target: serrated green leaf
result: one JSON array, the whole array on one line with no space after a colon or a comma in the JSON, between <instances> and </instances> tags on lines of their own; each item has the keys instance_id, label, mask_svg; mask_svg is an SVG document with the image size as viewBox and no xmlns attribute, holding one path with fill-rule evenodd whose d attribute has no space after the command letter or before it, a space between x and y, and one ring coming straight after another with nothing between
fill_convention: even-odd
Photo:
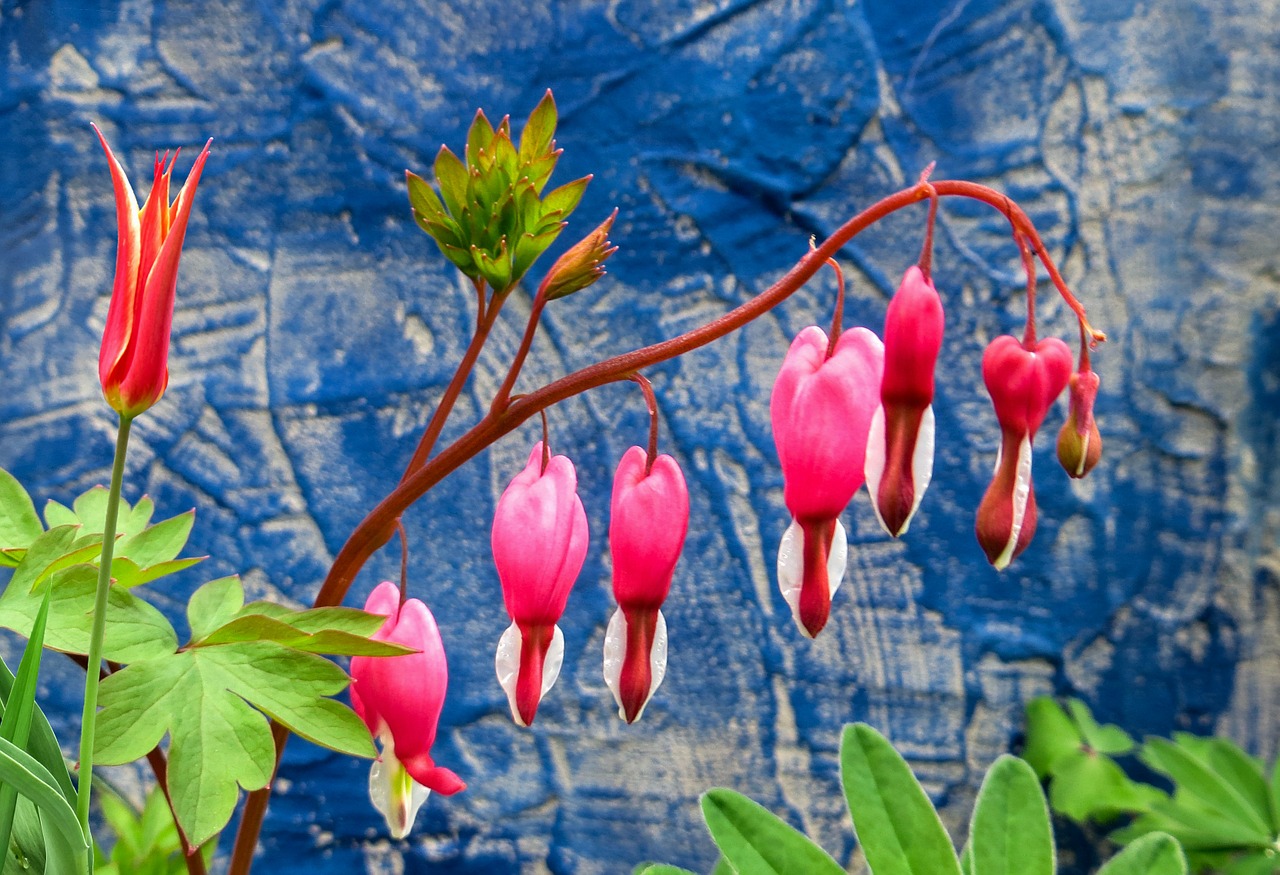
<instances>
[{"instance_id":1,"label":"serrated green leaf","mask_svg":"<svg viewBox=\"0 0 1280 875\"><path fill-rule=\"evenodd\" d=\"M1196 798L1206 807L1238 822L1264 838L1269 834L1269 819L1260 814L1238 790L1220 774L1193 756L1186 750L1170 741L1156 738L1145 743L1139 756L1145 764L1170 778L1177 786L1175 798L1183 792Z\"/></svg>"},{"instance_id":2,"label":"serrated green leaf","mask_svg":"<svg viewBox=\"0 0 1280 875\"><path fill-rule=\"evenodd\" d=\"M302 631L285 621L265 616L249 614L237 617L192 643L196 647L210 647L259 641L271 641L305 653L351 656L396 656L416 652L411 649L390 642L372 641L368 637L335 630L321 630L313 634Z\"/></svg>"},{"instance_id":3,"label":"serrated green leaf","mask_svg":"<svg viewBox=\"0 0 1280 875\"><path fill-rule=\"evenodd\" d=\"M82 528L85 533L101 534L105 528L106 513L109 491L105 486L97 485L78 496L73 503L73 510ZM117 531L122 516L127 514L130 509L126 501L121 500L117 513Z\"/></svg>"},{"instance_id":4,"label":"serrated green leaf","mask_svg":"<svg viewBox=\"0 0 1280 875\"><path fill-rule=\"evenodd\" d=\"M144 495L133 508L129 510L128 515L121 519L119 532L123 535L134 535L147 528L154 513L154 503L149 497Z\"/></svg>"},{"instance_id":5,"label":"serrated green leaf","mask_svg":"<svg viewBox=\"0 0 1280 875\"><path fill-rule=\"evenodd\" d=\"M1091 819L1106 822L1121 814L1144 811L1155 798L1164 798L1158 790L1134 783L1110 757L1093 752L1077 751L1069 756L1060 758L1055 762L1053 779L1049 786L1049 797L1052 809L1082 824Z\"/></svg>"},{"instance_id":6,"label":"serrated green leaf","mask_svg":"<svg viewBox=\"0 0 1280 875\"><path fill-rule=\"evenodd\" d=\"M411 209L424 220L435 220L446 215L445 208L439 197L429 183L419 176L406 170L406 180Z\"/></svg>"},{"instance_id":7,"label":"serrated green leaf","mask_svg":"<svg viewBox=\"0 0 1280 875\"><path fill-rule=\"evenodd\" d=\"M0 469L0 549L27 548L44 530L29 494L16 478L3 469Z\"/></svg>"},{"instance_id":8,"label":"serrated green leaf","mask_svg":"<svg viewBox=\"0 0 1280 875\"><path fill-rule=\"evenodd\" d=\"M959 863L948 836L931 802L903 759L886 739L870 726L859 723L844 728L840 752L842 784L858 838L870 867L877 875L959 875Z\"/></svg>"},{"instance_id":9,"label":"serrated green leaf","mask_svg":"<svg viewBox=\"0 0 1280 875\"><path fill-rule=\"evenodd\" d=\"M1015 757L1003 755L991 766L986 775L979 794L973 816L970 837L973 870L981 875L1055 875L1055 849L1048 809L1037 776L1029 764Z\"/></svg>"},{"instance_id":10,"label":"serrated green leaf","mask_svg":"<svg viewBox=\"0 0 1280 875\"><path fill-rule=\"evenodd\" d=\"M75 526L79 525L80 521L73 510L54 500L50 499L46 503L44 509L44 516L46 523L49 528L68 525Z\"/></svg>"},{"instance_id":11,"label":"serrated green leaf","mask_svg":"<svg viewBox=\"0 0 1280 875\"><path fill-rule=\"evenodd\" d=\"M510 137L509 130L498 133L493 139L491 146L493 154L493 171L498 173L502 181L502 188L509 189L519 176L519 160L518 153Z\"/></svg>"},{"instance_id":12,"label":"serrated green leaf","mask_svg":"<svg viewBox=\"0 0 1280 875\"><path fill-rule=\"evenodd\" d=\"M8 590L17 589L29 593L47 569L73 551L81 530L73 526L58 526L49 530L38 537L31 543L9 582Z\"/></svg>"},{"instance_id":13,"label":"serrated green leaf","mask_svg":"<svg viewBox=\"0 0 1280 875\"><path fill-rule=\"evenodd\" d=\"M552 150L554 135L558 120L558 111L551 91L549 88L530 115L521 134L519 148L519 157L522 165L527 165Z\"/></svg>"},{"instance_id":14,"label":"serrated green leaf","mask_svg":"<svg viewBox=\"0 0 1280 875\"><path fill-rule=\"evenodd\" d=\"M433 172L440 190L440 195L450 214L457 220L466 204L469 175L466 167L460 159L446 147L442 145L434 163Z\"/></svg>"},{"instance_id":15,"label":"serrated green leaf","mask_svg":"<svg viewBox=\"0 0 1280 875\"><path fill-rule=\"evenodd\" d=\"M322 607L293 612L284 617L278 616L299 630L313 634L323 631L344 632L364 637L368 637L378 631L386 621L385 617L354 608L344 607Z\"/></svg>"},{"instance_id":16,"label":"serrated green leaf","mask_svg":"<svg viewBox=\"0 0 1280 875\"><path fill-rule=\"evenodd\" d=\"M1040 780L1048 778L1054 771L1056 762L1066 756L1079 752L1083 739L1079 730L1056 701L1048 697L1037 697L1026 704L1026 744L1021 756L1032 766Z\"/></svg>"},{"instance_id":17,"label":"serrated green leaf","mask_svg":"<svg viewBox=\"0 0 1280 875\"><path fill-rule=\"evenodd\" d=\"M244 595L242 583L237 575L208 582L194 592L188 602L187 611L188 622L191 630L192 640L199 640L234 618L242 608Z\"/></svg>"},{"instance_id":18,"label":"serrated green leaf","mask_svg":"<svg viewBox=\"0 0 1280 875\"><path fill-rule=\"evenodd\" d=\"M108 613L103 652L104 658L125 663L172 653L177 647L176 634L166 618L157 609L125 589L113 586L109 591ZM77 565L53 574L50 585L52 593L46 646L69 653L87 654L97 582L98 568L90 565ZM0 625L28 636L42 598L11 584L0 596Z\"/></svg>"},{"instance_id":19,"label":"serrated green leaf","mask_svg":"<svg viewBox=\"0 0 1280 875\"><path fill-rule=\"evenodd\" d=\"M1186 733L1174 733L1173 742L1219 776L1223 781L1233 787L1257 814L1260 821L1267 825L1272 833L1278 831L1271 823L1270 795L1261 765L1228 739L1196 736Z\"/></svg>"},{"instance_id":20,"label":"serrated green leaf","mask_svg":"<svg viewBox=\"0 0 1280 875\"><path fill-rule=\"evenodd\" d=\"M1167 833L1150 833L1135 841L1111 859L1099 870L1098 875L1187 875L1187 864L1181 848L1176 840Z\"/></svg>"},{"instance_id":21,"label":"serrated green leaf","mask_svg":"<svg viewBox=\"0 0 1280 875\"><path fill-rule=\"evenodd\" d=\"M203 561L209 557L194 557L163 562L141 569L134 561L126 558L112 560L112 578L117 586L129 589L146 584L189 568Z\"/></svg>"},{"instance_id":22,"label":"serrated green leaf","mask_svg":"<svg viewBox=\"0 0 1280 875\"><path fill-rule=\"evenodd\" d=\"M1073 719L1080 731L1084 744L1093 750L1108 755L1119 755L1127 753L1134 748L1133 739L1122 729L1111 724L1099 725L1088 708L1082 701L1073 698L1068 700L1067 706Z\"/></svg>"},{"instance_id":23,"label":"serrated green leaf","mask_svg":"<svg viewBox=\"0 0 1280 875\"><path fill-rule=\"evenodd\" d=\"M1112 834L1111 839L1125 844L1151 832L1164 832L1174 836L1188 853L1204 851L1234 851L1250 848L1267 848L1269 844L1246 826L1216 812L1183 806L1168 800L1153 806L1133 820L1130 824Z\"/></svg>"},{"instance_id":24,"label":"serrated green leaf","mask_svg":"<svg viewBox=\"0 0 1280 875\"><path fill-rule=\"evenodd\" d=\"M579 203L592 177L588 175L560 186L547 194L542 201L544 215L553 212L559 213L561 220L567 219Z\"/></svg>"},{"instance_id":25,"label":"serrated green leaf","mask_svg":"<svg viewBox=\"0 0 1280 875\"><path fill-rule=\"evenodd\" d=\"M701 803L704 820L717 846L732 868L740 875L784 875L796 872L835 875L843 875L843 871L828 854L798 831L747 797L726 788L717 788L702 794Z\"/></svg>"},{"instance_id":26,"label":"serrated green leaf","mask_svg":"<svg viewBox=\"0 0 1280 875\"><path fill-rule=\"evenodd\" d=\"M174 560L187 542L194 523L195 510L192 510L151 526L136 534L122 538L116 546L115 555L130 559L143 569Z\"/></svg>"},{"instance_id":27,"label":"serrated green leaf","mask_svg":"<svg viewBox=\"0 0 1280 875\"><path fill-rule=\"evenodd\" d=\"M511 283L511 264L505 256L505 252L501 252L495 257L472 245L471 254L478 271L495 291L505 291Z\"/></svg>"},{"instance_id":28,"label":"serrated green leaf","mask_svg":"<svg viewBox=\"0 0 1280 875\"><path fill-rule=\"evenodd\" d=\"M0 567L7 567L14 568L19 564L26 553L25 549L12 548L10 549L0 549Z\"/></svg>"},{"instance_id":29,"label":"serrated green leaf","mask_svg":"<svg viewBox=\"0 0 1280 875\"><path fill-rule=\"evenodd\" d=\"M482 110L477 110L469 129L464 154L467 165L473 167L479 166L481 153L488 151L495 134L494 129Z\"/></svg>"}]
</instances>

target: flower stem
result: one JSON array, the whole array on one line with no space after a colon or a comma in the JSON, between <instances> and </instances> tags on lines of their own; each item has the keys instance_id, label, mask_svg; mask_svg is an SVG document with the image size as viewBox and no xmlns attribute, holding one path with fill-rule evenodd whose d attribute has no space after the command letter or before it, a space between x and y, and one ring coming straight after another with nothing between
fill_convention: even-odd
<instances>
[{"instance_id":1,"label":"flower stem","mask_svg":"<svg viewBox=\"0 0 1280 875\"><path fill-rule=\"evenodd\" d=\"M85 839L91 839L88 820L91 794L94 742L98 693L106 615L111 578L111 572L124 467L132 417L121 415L117 438L104 524L99 573L95 596L92 627L88 653L79 758L79 777L76 810Z\"/></svg>"}]
</instances>

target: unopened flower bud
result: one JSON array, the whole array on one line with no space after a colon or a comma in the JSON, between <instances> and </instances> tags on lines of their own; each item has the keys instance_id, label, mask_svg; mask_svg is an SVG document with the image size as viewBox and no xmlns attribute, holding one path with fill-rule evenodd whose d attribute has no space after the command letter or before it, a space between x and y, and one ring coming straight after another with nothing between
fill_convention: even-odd
<instances>
[{"instance_id":1,"label":"unopened flower bud","mask_svg":"<svg viewBox=\"0 0 1280 875\"><path fill-rule=\"evenodd\" d=\"M1093 409L1100 382L1099 376L1087 367L1071 376L1069 386L1069 407L1067 420L1058 434L1057 449L1059 461L1071 478L1084 478L1099 461L1102 451L1102 439L1093 413Z\"/></svg>"}]
</instances>

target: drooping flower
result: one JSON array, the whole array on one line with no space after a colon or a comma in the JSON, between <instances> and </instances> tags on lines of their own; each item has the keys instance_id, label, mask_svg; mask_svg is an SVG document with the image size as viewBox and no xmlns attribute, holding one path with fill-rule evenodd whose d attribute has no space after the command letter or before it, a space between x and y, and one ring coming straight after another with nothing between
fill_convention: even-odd
<instances>
[{"instance_id":1,"label":"drooping flower","mask_svg":"<svg viewBox=\"0 0 1280 875\"><path fill-rule=\"evenodd\" d=\"M847 556L847 538L838 518L864 480L865 455L870 421L878 403L884 360L883 344L869 329L857 328L842 333L829 358L827 334L813 325L803 330L791 344L774 386L770 402L771 422L784 480L784 501L793 518L779 546L778 573L780 589L802 631L810 637L817 636L828 620L831 598L843 579Z\"/></svg>"},{"instance_id":2,"label":"drooping flower","mask_svg":"<svg viewBox=\"0 0 1280 875\"><path fill-rule=\"evenodd\" d=\"M565 609L568 595L585 559L588 542L588 525L583 505L576 493L576 471L567 456L544 457L543 443L535 444L525 468L514 478L497 503L491 540L495 563L502 585L505 605L512 622L499 641L495 662L498 679L507 695L513 720L522 727L532 723L539 703L558 678L564 651L563 634L556 624Z\"/></svg>"},{"instance_id":3,"label":"drooping flower","mask_svg":"<svg viewBox=\"0 0 1280 875\"><path fill-rule=\"evenodd\" d=\"M1028 545L1034 534L1037 516L1031 473L1033 438L1053 402L1066 386L1072 370L1072 357L1067 345L1057 338L1043 339L1031 350L1016 338L1007 335L996 338L987 348L983 358L983 376L1001 427L1001 443L993 478L979 507L976 525L977 538L992 565L1001 571Z\"/></svg>"},{"instance_id":4,"label":"drooping flower","mask_svg":"<svg viewBox=\"0 0 1280 875\"><path fill-rule=\"evenodd\" d=\"M447 663L439 630L429 609L419 599L409 599L401 606L398 586L384 581L373 590L365 605L365 610L388 618L372 638L418 649L418 653L389 657L353 657L351 661L351 695L353 707L379 743L382 752L371 768L369 785L372 802L386 820L392 836L398 839L408 834L419 809L432 789L449 796L466 788L462 780L451 770L436 765L431 755L448 683Z\"/></svg>"},{"instance_id":5,"label":"drooping flower","mask_svg":"<svg viewBox=\"0 0 1280 875\"><path fill-rule=\"evenodd\" d=\"M665 454L657 456L649 469L646 450L634 445L625 453L617 469L612 494L609 540L613 567L613 590L619 606L608 624L604 649L604 677L619 707L619 715L629 723L637 721L665 675L667 656L667 628L660 608L666 598L687 531L690 503L685 479L675 459Z\"/></svg>"},{"instance_id":6,"label":"drooping flower","mask_svg":"<svg viewBox=\"0 0 1280 875\"><path fill-rule=\"evenodd\" d=\"M1102 440L1093 410L1100 383L1099 375L1086 364L1080 370L1071 376L1069 384L1069 405L1067 419L1059 433L1057 451L1060 463L1071 478L1082 478L1090 472L1100 459L1102 451Z\"/></svg>"},{"instance_id":7,"label":"drooping flower","mask_svg":"<svg viewBox=\"0 0 1280 875\"><path fill-rule=\"evenodd\" d=\"M873 507L882 526L893 538L905 534L932 477L935 419L932 407L935 363L942 344L944 318L941 300L930 279L916 266L909 268L889 305L885 320L883 380L880 389L880 404L872 418L866 453L866 479Z\"/></svg>"},{"instance_id":8,"label":"drooping flower","mask_svg":"<svg viewBox=\"0 0 1280 875\"><path fill-rule=\"evenodd\" d=\"M116 204L118 235L116 273L99 359L100 380L107 403L123 416L134 416L149 408L163 395L168 383L167 360L180 256L194 196L212 141L207 142L173 203L168 200L176 152L168 162L156 155L153 187L141 210L124 171L99 130L93 126L110 163Z\"/></svg>"}]
</instances>

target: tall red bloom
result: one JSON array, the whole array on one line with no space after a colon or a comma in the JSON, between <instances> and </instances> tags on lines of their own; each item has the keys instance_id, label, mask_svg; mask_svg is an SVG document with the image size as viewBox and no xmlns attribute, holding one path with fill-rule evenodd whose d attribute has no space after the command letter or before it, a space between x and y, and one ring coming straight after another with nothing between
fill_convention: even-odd
<instances>
[{"instance_id":1,"label":"tall red bloom","mask_svg":"<svg viewBox=\"0 0 1280 875\"><path fill-rule=\"evenodd\" d=\"M667 656L667 629L660 608L666 598L688 528L689 500L685 479L675 459L665 454L657 456L649 469L646 450L634 445L625 453L617 469L612 492L609 539L613 568L613 590L619 606L608 624L604 649L604 676L619 708L619 715L629 723L637 721L665 675Z\"/></svg>"},{"instance_id":2,"label":"tall red bloom","mask_svg":"<svg viewBox=\"0 0 1280 875\"><path fill-rule=\"evenodd\" d=\"M499 681L507 695L513 719L521 726L531 725L542 697L548 692L558 676L563 659L563 634L556 624L565 609L568 596L584 561L588 544L588 525L583 505L576 492L576 473L572 462L565 456L544 457L542 442L535 444L526 466L513 480L498 501L492 531L491 544L507 610L513 621L499 641L495 663Z\"/></svg>"},{"instance_id":3,"label":"tall red bloom","mask_svg":"<svg viewBox=\"0 0 1280 875\"><path fill-rule=\"evenodd\" d=\"M995 473L978 510L976 528L977 537L992 565L1001 571L1029 544L1035 532L1037 516L1031 473L1033 439L1049 408L1068 382L1072 369L1072 357L1067 345L1057 338L1044 339L1030 349L1014 337L1006 335L997 338L987 347L983 359L983 374L1001 429L1001 445L997 458Z\"/></svg>"},{"instance_id":4,"label":"tall red bloom","mask_svg":"<svg viewBox=\"0 0 1280 875\"><path fill-rule=\"evenodd\" d=\"M369 596L364 610L388 618L372 640L386 641L417 649L417 653L391 657L353 657L351 661L351 695L353 707L382 747L380 755L371 768L369 785L372 802L386 819L393 838L403 838L410 831L418 810L432 789L449 796L466 788L461 779L451 770L435 765L431 753L447 689L448 671L442 640L430 610L419 599L409 599L401 606L398 586L384 581Z\"/></svg>"},{"instance_id":5,"label":"tall red bloom","mask_svg":"<svg viewBox=\"0 0 1280 875\"><path fill-rule=\"evenodd\" d=\"M168 380L167 360L179 261L194 196L212 141L206 143L176 199L170 204L169 196L175 153L170 161L156 155L153 187L141 211L124 171L99 130L93 126L110 163L116 204L118 231L116 274L99 359L100 380L107 403L123 416L134 416L152 406L164 393Z\"/></svg>"},{"instance_id":6,"label":"tall red bloom","mask_svg":"<svg viewBox=\"0 0 1280 875\"><path fill-rule=\"evenodd\" d=\"M777 566L780 589L802 631L810 637L817 636L828 620L831 598L843 579L847 556L847 538L838 518L863 482L869 424L878 402L885 354L880 339L864 327L843 332L829 358L827 336L821 328L811 325L797 336L787 353L773 389L770 402L771 422L784 480L784 501L793 518L781 542Z\"/></svg>"},{"instance_id":7,"label":"tall red bloom","mask_svg":"<svg viewBox=\"0 0 1280 875\"><path fill-rule=\"evenodd\" d=\"M872 503L880 523L891 536L904 535L932 477L935 419L932 404L934 392L934 372L943 337L944 317L940 296L918 265L908 269L887 310L884 337L884 367L879 406L872 420L866 455L866 480Z\"/></svg>"}]
</instances>

